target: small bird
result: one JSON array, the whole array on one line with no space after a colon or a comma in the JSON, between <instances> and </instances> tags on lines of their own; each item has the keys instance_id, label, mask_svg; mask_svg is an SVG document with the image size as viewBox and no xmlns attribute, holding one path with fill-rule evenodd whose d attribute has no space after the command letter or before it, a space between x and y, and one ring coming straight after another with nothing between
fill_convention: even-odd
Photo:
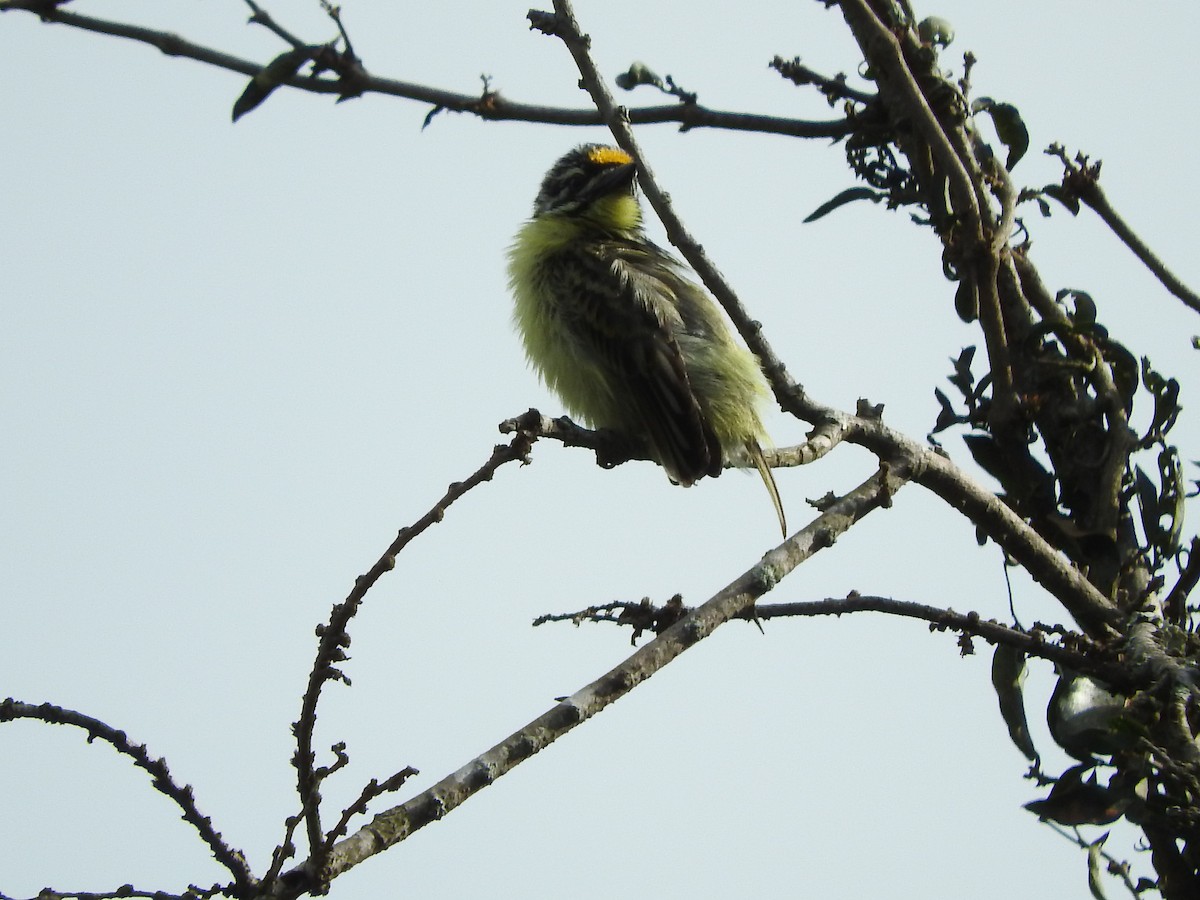
<instances>
[{"instance_id":1,"label":"small bird","mask_svg":"<svg viewBox=\"0 0 1200 900\"><path fill-rule=\"evenodd\" d=\"M765 484L786 537L786 521L777 488L759 442L767 438L757 408L769 393L757 358L735 340L718 307L682 263L646 238L635 185L636 165L631 155L616 147L588 143L565 154L546 174L534 204L532 218L522 226L509 252L510 286L515 299L514 319L530 363L576 418L593 428L609 428L644 441L673 482L688 487L704 476L719 476L725 463L756 466Z\"/></svg>"}]
</instances>

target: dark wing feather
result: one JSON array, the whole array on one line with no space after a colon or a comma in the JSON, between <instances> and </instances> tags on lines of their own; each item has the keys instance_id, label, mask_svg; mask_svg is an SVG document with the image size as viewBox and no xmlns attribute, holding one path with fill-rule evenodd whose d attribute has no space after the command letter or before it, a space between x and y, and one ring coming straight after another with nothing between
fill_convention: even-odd
<instances>
[{"instance_id":1,"label":"dark wing feather","mask_svg":"<svg viewBox=\"0 0 1200 900\"><path fill-rule=\"evenodd\" d=\"M562 314L571 316L570 328L591 353L593 361L619 389L619 399L629 412L621 426L649 440L657 458L674 480L688 486L705 475L719 476L723 464L721 444L693 394L682 353L674 335L679 324L669 284L654 277L656 261L635 245L615 242L598 245L583 264L575 257L569 270L572 283L572 302L562 305Z\"/></svg>"}]
</instances>

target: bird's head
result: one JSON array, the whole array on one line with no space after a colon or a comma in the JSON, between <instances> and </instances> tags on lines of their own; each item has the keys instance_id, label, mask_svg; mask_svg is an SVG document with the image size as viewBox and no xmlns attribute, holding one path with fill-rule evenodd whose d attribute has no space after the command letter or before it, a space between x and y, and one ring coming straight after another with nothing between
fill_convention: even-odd
<instances>
[{"instance_id":1,"label":"bird's head","mask_svg":"<svg viewBox=\"0 0 1200 900\"><path fill-rule=\"evenodd\" d=\"M631 156L619 148L596 144L587 144L574 149L558 160L545 176L534 204L534 218L549 217L571 218L592 223L603 228L618 231L634 230L640 227L641 213L635 194L636 164Z\"/></svg>"}]
</instances>

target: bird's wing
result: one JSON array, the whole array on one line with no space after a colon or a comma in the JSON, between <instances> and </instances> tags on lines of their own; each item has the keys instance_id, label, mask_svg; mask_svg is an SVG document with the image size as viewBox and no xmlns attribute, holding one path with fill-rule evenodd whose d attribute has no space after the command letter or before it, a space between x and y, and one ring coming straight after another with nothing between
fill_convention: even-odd
<instances>
[{"instance_id":1,"label":"bird's wing","mask_svg":"<svg viewBox=\"0 0 1200 900\"><path fill-rule=\"evenodd\" d=\"M691 387L680 347L674 335L681 325L669 279L656 277L654 261L636 246L607 245L588 255L586 264L571 269L572 299L562 312L573 317L572 330L584 338L595 363L603 368L607 378L621 387L617 402L630 410L625 427L648 437L661 464L675 481L688 486L705 475L719 475L723 464L720 442L705 417Z\"/></svg>"}]
</instances>

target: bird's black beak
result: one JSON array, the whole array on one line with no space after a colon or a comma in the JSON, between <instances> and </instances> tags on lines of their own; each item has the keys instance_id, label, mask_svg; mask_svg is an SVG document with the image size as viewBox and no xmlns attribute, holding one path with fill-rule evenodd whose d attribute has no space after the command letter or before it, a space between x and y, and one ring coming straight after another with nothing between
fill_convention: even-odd
<instances>
[{"instance_id":1,"label":"bird's black beak","mask_svg":"<svg viewBox=\"0 0 1200 900\"><path fill-rule=\"evenodd\" d=\"M612 167L602 172L593 179L589 191L594 199L614 193L622 189L627 189L631 190L637 174L636 164L631 162Z\"/></svg>"}]
</instances>

